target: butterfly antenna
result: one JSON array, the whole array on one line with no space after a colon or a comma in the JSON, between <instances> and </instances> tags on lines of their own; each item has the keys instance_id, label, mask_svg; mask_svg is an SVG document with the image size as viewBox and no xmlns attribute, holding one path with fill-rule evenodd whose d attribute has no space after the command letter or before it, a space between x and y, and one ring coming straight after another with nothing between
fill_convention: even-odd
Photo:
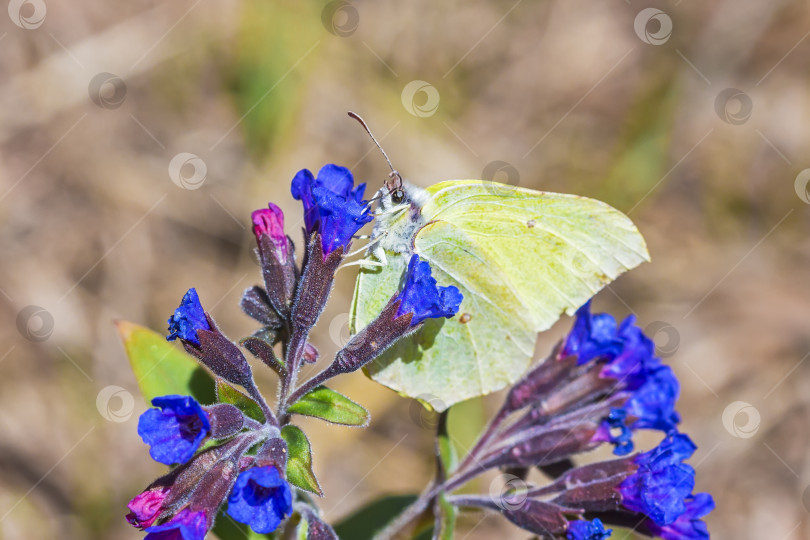
<instances>
[{"instance_id":1,"label":"butterfly antenna","mask_svg":"<svg viewBox=\"0 0 810 540\"><path fill-rule=\"evenodd\" d=\"M393 180L395 180L394 188L392 190L390 186L386 185L389 189L389 191L395 191L400 194L402 186L402 178L398 171L394 169L392 163L384 150L372 133L365 121L357 114L349 110L348 115L360 123L383 155L391 170L389 177Z\"/></svg>"}]
</instances>

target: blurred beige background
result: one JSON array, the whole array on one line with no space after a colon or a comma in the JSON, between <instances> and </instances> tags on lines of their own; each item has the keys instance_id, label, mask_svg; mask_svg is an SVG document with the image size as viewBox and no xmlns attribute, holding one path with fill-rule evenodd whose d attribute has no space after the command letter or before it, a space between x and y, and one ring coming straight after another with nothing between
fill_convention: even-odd
<instances>
[{"instance_id":1,"label":"blurred beige background","mask_svg":"<svg viewBox=\"0 0 810 540\"><path fill-rule=\"evenodd\" d=\"M366 135L345 113L354 109L366 118L399 170L416 184L484 176L531 188L569 192L601 198L630 215L645 235L654 261L621 278L597 297L595 306L622 316L634 311L681 378L683 426L701 447L694 458L700 490L713 492L719 507L708 519L715 538L792 540L810 538L810 346L808 281L810 206L810 156L810 4L797 1L640 2L629 0L411 2L218 0L49 2L12 0L0 19L0 316L0 538L139 539L123 520L125 502L161 471L136 434L137 417L145 408L111 321L122 317L160 330L188 286L196 286L205 304L230 336L246 335L255 325L237 309L240 292L259 280L248 213L272 200L287 212L289 232L298 240L299 208L288 192L295 171L333 162L349 166L376 190L388 170ZM335 385L371 409L374 421L366 431L302 421L313 441L327 519L335 521L380 493L417 491L431 474L430 436L410 403L354 373ZM316 343L326 357L344 340L354 270L346 269L317 331ZM529 536L494 516L465 517L458 538L524 538ZM539 340L543 351L566 331L566 319ZM458 416L480 422L482 404L473 403ZM263 373L263 385L272 393L275 383Z\"/></svg>"}]
</instances>

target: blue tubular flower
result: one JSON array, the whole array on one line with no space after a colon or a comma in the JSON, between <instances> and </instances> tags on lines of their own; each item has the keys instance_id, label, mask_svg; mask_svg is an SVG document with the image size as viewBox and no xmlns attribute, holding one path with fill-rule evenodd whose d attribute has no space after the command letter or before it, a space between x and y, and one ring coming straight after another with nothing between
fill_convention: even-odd
<instances>
[{"instance_id":1,"label":"blue tubular flower","mask_svg":"<svg viewBox=\"0 0 810 540\"><path fill-rule=\"evenodd\" d=\"M668 366L661 365L646 373L646 380L638 389L631 391L627 402L620 408L613 408L608 416L604 419L594 440L606 441L616 445L613 454L620 456L629 454L633 449L632 432L638 429L653 429L668 433L675 429L680 420L680 415L674 410L679 392L679 384L672 370ZM633 419L628 423L627 418Z\"/></svg>"},{"instance_id":2,"label":"blue tubular flower","mask_svg":"<svg viewBox=\"0 0 810 540\"><path fill-rule=\"evenodd\" d=\"M686 511L672 523L662 527L648 520L647 527L652 534L667 540L706 540L710 538L706 523L701 519L715 508L714 499L707 493L700 493L686 500Z\"/></svg>"},{"instance_id":3,"label":"blue tubular flower","mask_svg":"<svg viewBox=\"0 0 810 540\"><path fill-rule=\"evenodd\" d=\"M188 396L170 395L153 399L151 404L161 409L152 408L144 412L140 417L138 425L138 434L150 447L150 455L154 460L167 465L187 462L195 453L211 429L208 415L194 398Z\"/></svg>"},{"instance_id":4,"label":"blue tubular flower","mask_svg":"<svg viewBox=\"0 0 810 540\"><path fill-rule=\"evenodd\" d=\"M179 337L196 345L200 344L196 334L197 330L209 330L211 329L206 318L205 313L201 305L195 288L190 288L186 293L172 316L168 319L169 329L168 341L172 341Z\"/></svg>"},{"instance_id":5,"label":"blue tubular flower","mask_svg":"<svg viewBox=\"0 0 810 540\"><path fill-rule=\"evenodd\" d=\"M632 429L626 425L627 411L623 408L613 408L607 417L603 419L602 423L593 440L598 441L610 442L615 445L613 453L618 456L623 456L628 454L633 451L634 445L632 441ZM618 430L618 434L614 433Z\"/></svg>"},{"instance_id":6,"label":"blue tubular flower","mask_svg":"<svg viewBox=\"0 0 810 540\"><path fill-rule=\"evenodd\" d=\"M635 317L631 315L623 321L618 331L618 336L622 344L618 354L605 367L601 373L603 377L611 377L622 381L625 386L632 389L637 388L645 382L649 371L657 367L662 363L655 356L655 343L643 333L642 329L635 325Z\"/></svg>"},{"instance_id":7,"label":"blue tubular flower","mask_svg":"<svg viewBox=\"0 0 810 540\"><path fill-rule=\"evenodd\" d=\"M638 470L622 482L617 488L622 496L622 505L629 510L646 514L658 526L670 525L687 511L686 500L690 495L694 486L694 469L690 466L682 463L694 453L696 447L687 435L672 432L653 450L637 455L634 461L638 466Z\"/></svg>"},{"instance_id":8,"label":"blue tubular flower","mask_svg":"<svg viewBox=\"0 0 810 540\"><path fill-rule=\"evenodd\" d=\"M455 286L439 287L435 278L432 277L429 263L425 261L420 261L418 255L414 254L409 262L402 290L396 298L401 302L397 312L397 317L410 313L414 314L410 323L413 327L428 318L451 317L457 313L463 298L461 293Z\"/></svg>"},{"instance_id":9,"label":"blue tubular flower","mask_svg":"<svg viewBox=\"0 0 810 540\"><path fill-rule=\"evenodd\" d=\"M176 515L169 521L160 525L148 527L145 531L148 533L144 540L204 540L207 530L207 524L204 512L194 512L187 508Z\"/></svg>"},{"instance_id":10,"label":"blue tubular flower","mask_svg":"<svg viewBox=\"0 0 810 540\"><path fill-rule=\"evenodd\" d=\"M574 325L563 347L561 354L565 356L572 355L578 355L578 364L583 364L594 358L601 357L613 359L622 351L623 343L617 333L617 326L614 317L605 313L592 315L590 311L590 300L577 310Z\"/></svg>"},{"instance_id":11,"label":"blue tubular flower","mask_svg":"<svg viewBox=\"0 0 810 540\"><path fill-rule=\"evenodd\" d=\"M238 522L247 524L256 532L261 534L270 533L276 530L281 522L292 512L292 497L289 485L274 466L265 466L252 468L240 473L228 501L227 514Z\"/></svg>"},{"instance_id":12,"label":"blue tubular flower","mask_svg":"<svg viewBox=\"0 0 810 540\"><path fill-rule=\"evenodd\" d=\"M592 521L580 520L574 521L569 524L565 537L569 540L604 540L610 537L612 533L612 529L605 529L601 521L597 518Z\"/></svg>"},{"instance_id":13,"label":"blue tubular flower","mask_svg":"<svg viewBox=\"0 0 810 540\"><path fill-rule=\"evenodd\" d=\"M669 366L660 365L647 373L645 382L635 391L625 405L628 415L637 418L630 426L634 429L655 429L667 433L673 430L680 421L680 417L675 410L675 406L679 393L679 384L672 370Z\"/></svg>"},{"instance_id":14,"label":"blue tubular flower","mask_svg":"<svg viewBox=\"0 0 810 540\"><path fill-rule=\"evenodd\" d=\"M365 183L354 186L353 176L349 169L328 163L319 172L317 178L307 169L299 170L292 182L291 191L294 198L301 201L304 207L304 219L307 232L311 234L316 231L320 233L324 257L341 246L347 247L358 230L373 219L369 206L363 199Z\"/></svg>"}]
</instances>

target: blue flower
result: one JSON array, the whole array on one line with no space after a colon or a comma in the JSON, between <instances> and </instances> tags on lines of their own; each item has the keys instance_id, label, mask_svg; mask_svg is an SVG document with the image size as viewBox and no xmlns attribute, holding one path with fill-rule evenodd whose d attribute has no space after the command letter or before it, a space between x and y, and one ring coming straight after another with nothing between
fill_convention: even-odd
<instances>
[{"instance_id":1,"label":"blue flower","mask_svg":"<svg viewBox=\"0 0 810 540\"><path fill-rule=\"evenodd\" d=\"M646 373L646 380L638 389L634 390L631 396L624 406L629 416L637 418L630 426L634 429L650 429L659 430L667 433L673 430L680 421L680 416L675 410L675 406L679 393L679 384L670 366L660 365Z\"/></svg>"},{"instance_id":2,"label":"blue flower","mask_svg":"<svg viewBox=\"0 0 810 540\"><path fill-rule=\"evenodd\" d=\"M707 493L700 493L689 498L686 502L686 511L672 523L662 527L648 520L647 527L653 535L668 540L708 540L710 536L705 522L701 519L715 508L714 499Z\"/></svg>"},{"instance_id":3,"label":"blue flower","mask_svg":"<svg viewBox=\"0 0 810 540\"><path fill-rule=\"evenodd\" d=\"M176 515L169 521L160 525L148 527L145 531L148 533L144 540L204 540L207 530L206 516L204 512L194 512L187 508Z\"/></svg>"},{"instance_id":4,"label":"blue flower","mask_svg":"<svg viewBox=\"0 0 810 540\"><path fill-rule=\"evenodd\" d=\"M270 533L276 530L281 522L292 512L292 497L289 485L274 466L265 466L252 468L240 473L228 501L227 514L238 522L247 524L256 532L261 534Z\"/></svg>"},{"instance_id":5,"label":"blue flower","mask_svg":"<svg viewBox=\"0 0 810 540\"><path fill-rule=\"evenodd\" d=\"M349 169L332 164L328 164L321 168L316 179L308 168L298 172L292 182L291 190L293 197L303 202L305 227L308 233L320 232L323 254L326 256L341 246L347 248L356 232L373 219L368 203L363 200L365 184L360 184L355 188L352 174Z\"/></svg>"},{"instance_id":6,"label":"blue flower","mask_svg":"<svg viewBox=\"0 0 810 540\"><path fill-rule=\"evenodd\" d=\"M172 341L179 337L196 345L200 344L196 334L197 330L211 330L204 311L201 305L195 288L190 288L186 293L172 316L168 319L169 329L168 341Z\"/></svg>"},{"instance_id":7,"label":"blue flower","mask_svg":"<svg viewBox=\"0 0 810 540\"><path fill-rule=\"evenodd\" d=\"M592 521L580 520L573 521L569 523L566 538L569 540L604 540L610 537L612 533L612 529L605 529L600 519L597 518Z\"/></svg>"},{"instance_id":8,"label":"blue flower","mask_svg":"<svg viewBox=\"0 0 810 540\"><path fill-rule=\"evenodd\" d=\"M629 454L633 449L632 432L638 429L652 429L668 433L675 429L680 420L680 415L674 410L679 392L679 384L672 370L668 366L660 365L647 373L645 382L638 388L630 392L630 396L622 407L612 409L609 415L603 421L594 439L616 444L613 454L621 456ZM628 424L628 418L632 419Z\"/></svg>"},{"instance_id":9,"label":"blue flower","mask_svg":"<svg viewBox=\"0 0 810 540\"><path fill-rule=\"evenodd\" d=\"M593 440L598 441L610 442L615 445L613 453L619 456L623 456L631 453L635 445L632 441L632 429L626 425L627 411L623 408L612 408L608 416L604 418Z\"/></svg>"},{"instance_id":10,"label":"blue flower","mask_svg":"<svg viewBox=\"0 0 810 540\"><path fill-rule=\"evenodd\" d=\"M642 329L635 325L635 317L631 315L626 318L619 327L617 334L622 343L619 353L607 363L601 373L602 377L610 377L621 381L625 387L633 389L640 387L646 381L649 371L658 367L661 363L655 355L655 346L653 341L643 333Z\"/></svg>"},{"instance_id":11,"label":"blue flower","mask_svg":"<svg viewBox=\"0 0 810 540\"><path fill-rule=\"evenodd\" d=\"M686 500L690 495L694 486L694 469L690 466L682 463L694 453L696 447L687 435L671 432L657 447L650 451L638 455L634 460L638 467L637 471L623 481L617 488L622 496L622 505L629 510L646 514L658 526L670 525L687 511Z\"/></svg>"},{"instance_id":12,"label":"blue flower","mask_svg":"<svg viewBox=\"0 0 810 540\"><path fill-rule=\"evenodd\" d=\"M577 310L574 326L568 336L562 350L562 356L577 355L579 364L583 364L592 359L600 357L608 359L614 359L623 349L623 342L618 334L616 321L612 315L604 313L596 314L590 314L590 300Z\"/></svg>"},{"instance_id":13,"label":"blue flower","mask_svg":"<svg viewBox=\"0 0 810 540\"><path fill-rule=\"evenodd\" d=\"M144 412L140 417L138 425L138 434L150 447L150 455L154 460L168 465L187 462L195 453L211 429L208 415L194 398L188 396L170 395L152 399L152 405L159 408L152 408Z\"/></svg>"},{"instance_id":14,"label":"blue flower","mask_svg":"<svg viewBox=\"0 0 810 540\"><path fill-rule=\"evenodd\" d=\"M459 290L454 286L438 287L436 279L432 277L429 263L425 261L420 261L418 255L414 254L409 262L402 290L395 299L401 302L397 312L397 317L410 313L414 314L410 323L413 327L428 318L451 317L457 313L463 298Z\"/></svg>"}]
</instances>

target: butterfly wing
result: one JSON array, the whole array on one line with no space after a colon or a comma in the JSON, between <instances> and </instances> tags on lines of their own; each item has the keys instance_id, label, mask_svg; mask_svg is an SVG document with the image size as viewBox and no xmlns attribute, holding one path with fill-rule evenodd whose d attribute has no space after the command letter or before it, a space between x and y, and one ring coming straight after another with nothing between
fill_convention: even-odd
<instances>
[{"instance_id":1,"label":"butterfly wing","mask_svg":"<svg viewBox=\"0 0 810 540\"><path fill-rule=\"evenodd\" d=\"M550 327L565 312L572 312L618 275L649 259L644 240L632 222L620 212L599 201L571 195L539 192L473 180L441 182L427 189L430 197L421 211L427 222L414 237L415 252L429 262L440 285L456 285L465 297L457 316L450 320L429 320L419 332L395 345L366 369L374 380L410 396L437 398L445 406L502 389L523 374L532 358L537 333ZM355 300L355 327L362 328L396 291L409 256L390 253L387 267L360 273Z\"/></svg>"}]
</instances>

